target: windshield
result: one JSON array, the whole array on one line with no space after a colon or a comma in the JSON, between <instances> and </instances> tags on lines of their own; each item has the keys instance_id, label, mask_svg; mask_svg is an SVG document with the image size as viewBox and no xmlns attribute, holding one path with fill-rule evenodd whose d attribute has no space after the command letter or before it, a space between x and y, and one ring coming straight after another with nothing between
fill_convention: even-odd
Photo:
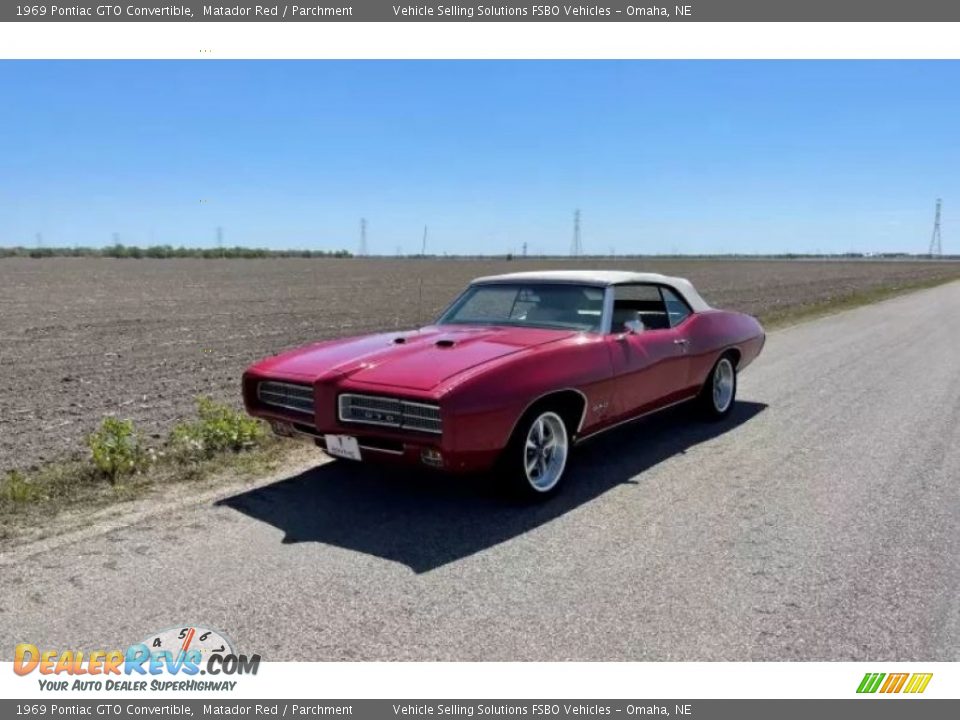
<instances>
[{"instance_id":1,"label":"windshield","mask_svg":"<svg viewBox=\"0 0 960 720\"><path fill-rule=\"evenodd\" d=\"M474 324L553 328L583 331L600 331L604 291L599 287L569 284L521 283L473 285L442 315L437 324Z\"/></svg>"}]
</instances>

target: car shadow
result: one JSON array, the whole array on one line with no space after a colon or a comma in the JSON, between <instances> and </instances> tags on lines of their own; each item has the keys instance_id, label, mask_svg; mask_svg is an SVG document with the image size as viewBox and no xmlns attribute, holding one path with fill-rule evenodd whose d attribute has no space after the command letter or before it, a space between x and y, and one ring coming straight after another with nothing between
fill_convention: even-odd
<instances>
[{"instance_id":1,"label":"car shadow","mask_svg":"<svg viewBox=\"0 0 960 720\"><path fill-rule=\"evenodd\" d=\"M697 420L688 407L675 408L607 432L579 447L573 455L560 494L543 503L520 503L502 495L493 476L448 476L427 471L345 461L330 462L290 478L219 500L217 505L229 507L284 531L284 543L317 542L365 553L404 564L421 574L521 535L560 516L623 483L637 482L642 472L698 444L724 434L751 420L768 406L760 403L738 402L728 418L714 424Z\"/></svg>"}]
</instances>

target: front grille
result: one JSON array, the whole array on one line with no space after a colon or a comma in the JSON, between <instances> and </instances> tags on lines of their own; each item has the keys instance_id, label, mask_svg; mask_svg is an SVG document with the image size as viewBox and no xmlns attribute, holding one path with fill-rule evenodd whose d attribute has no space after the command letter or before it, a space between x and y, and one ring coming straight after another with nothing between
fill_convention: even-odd
<instances>
[{"instance_id":1,"label":"front grille","mask_svg":"<svg viewBox=\"0 0 960 720\"><path fill-rule=\"evenodd\" d=\"M261 381L258 385L257 393L259 401L266 406L291 410L312 416L314 415L314 402L312 386L273 381Z\"/></svg>"},{"instance_id":2,"label":"front grille","mask_svg":"<svg viewBox=\"0 0 960 720\"><path fill-rule=\"evenodd\" d=\"M344 394L339 396L339 419L344 422L390 427L413 431L440 434L442 430L440 411L438 406L385 397L349 394Z\"/></svg>"}]
</instances>

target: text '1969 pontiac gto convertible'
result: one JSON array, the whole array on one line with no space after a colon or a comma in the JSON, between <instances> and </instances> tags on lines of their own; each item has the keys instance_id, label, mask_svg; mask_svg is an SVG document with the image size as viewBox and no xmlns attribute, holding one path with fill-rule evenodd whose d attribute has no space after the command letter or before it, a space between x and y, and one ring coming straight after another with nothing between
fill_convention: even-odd
<instances>
[{"instance_id":1,"label":"text '1969 pontiac gto convertible'","mask_svg":"<svg viewBox=\"0 0 960 720\"><path fill-rule=\"evenodd\" d=\"M458 472L494 470L518 492L543 498L558 489L573 445L605 430L685 401L694 401L708 418L720 419L731 411L737 390L737 374L759 355L766 337L758 321L749 315L710 308L687 280L655 274L612 271L542 271L475 279L433 324L413 331L397 331L320 342L263 360L249 368L242 379L247 412L268 421L278 434L308 436L333 456L358 460L392 460Z\"/></svg>"}]
</instances>

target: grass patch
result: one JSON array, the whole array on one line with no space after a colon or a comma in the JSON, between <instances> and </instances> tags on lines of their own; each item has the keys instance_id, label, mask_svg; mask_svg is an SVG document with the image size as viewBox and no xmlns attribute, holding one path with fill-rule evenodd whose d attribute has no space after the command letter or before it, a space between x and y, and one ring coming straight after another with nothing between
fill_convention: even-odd
<instances>
[{"instance_id":1,"label":"grass patch","mask_svg":"<svg viewBox=\"0 0 960 720\"><path fill-rule=\"evenodd\" d=\"M21 472L15 470L9 472L0 487L0 501L15 505L36 502L44 499L45 495L40 485L27 479Z\"/></svg>"},{"instance_id":2,"label":"grass patch","mask_svg":"<svg viewBox=\"0 0 960 720\"><path fill-rule=\"evenodd\" d=\"M147 469L152 458L144 446L142 435L135 430L132 420L121 420L114 417L108 417L103 420L99 429L87 438L87 445L91 454L91 461L98 472L112 484L116 484L121 477L141 473Z\"/></svg>"},{"instance_id":3,"label":"grass patch","mask_svg":"<svg viewBox=\"0 0 960 720\"><path fill-rule=\"evenodd\" d=\"M960 275L952 275L916 280L843 293L808 304L787 306L783 308L775 308L760 314L758 318L766 329L775 329L888 299L911 292L934 287L955 281L960 280Z\"/></svg>"},{"instance_id":4,"label":"grass patch","mask_svg":"<svg viewBox=\"0 0 960 720\"><path fill-rule=\"evenodd\" d=\"M148 447L132 421L108 417L87 439L88 457L83 460L53 463L28 471L11 471L0 479L0 539L43 527L63 511L92 511L115 503L139 499L150 491L170 484L200 481L227 473L233 478L257 477L273 470L281 464L291 444L272 435L262 423L228 406L216 403L207 398L198 398L197 418L177 424L160 447Z\"/></svg>"},{"instance_id":5,"label":"grass patch","mask_svg":"<svg viewBox=\"0 0 960 720\"><path fill-rule=\"evenodd\" d=\"M263 440L265 433L264 425L255 419L238 412L228 406L216 403L207 397L200 397L197 401L197 420L178 423L171 433L169 444L172 454L180 460L190 462L202 459L208 459L225 452L235 453L251 449Z\"/></svg>"}]
</instances>

